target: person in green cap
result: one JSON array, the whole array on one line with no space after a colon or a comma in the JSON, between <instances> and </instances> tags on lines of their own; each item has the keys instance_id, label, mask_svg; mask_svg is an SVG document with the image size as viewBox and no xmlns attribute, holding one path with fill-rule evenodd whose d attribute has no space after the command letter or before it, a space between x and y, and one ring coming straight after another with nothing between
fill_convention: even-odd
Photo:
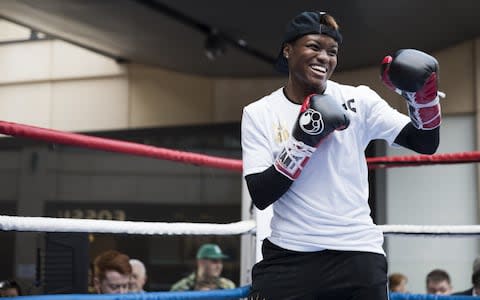
<instances>
[{"instance_id":1,"label":"person in green cap","mask_svg":"<svg viewBox=\"0 0 480 300\"><path fill-rule=\"evenodd\" d=\"M229 257L224 254L219 246L215 244L204 244L199 249L196 256L197 262L196 270L186 277L181 279L172 285L171 291L205 290L224 289L231 289L235 288L235 284L230 280L220 276L223 268L223 260Z\"/></svg>"}]
</instances>

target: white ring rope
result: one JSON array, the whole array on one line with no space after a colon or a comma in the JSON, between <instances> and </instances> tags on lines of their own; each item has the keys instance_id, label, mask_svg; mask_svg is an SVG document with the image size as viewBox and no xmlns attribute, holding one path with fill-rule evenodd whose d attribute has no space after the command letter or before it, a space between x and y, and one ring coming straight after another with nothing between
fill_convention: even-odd
<instances>
[{"instance_id":1,"label":"white ring rope","mask_svg":"<svg viewBox=\"0 0 480 300\"><path fill-rule=\"evenodd\" d=\"M247 220L225 224L199 223L190 223L174 222L170 223L162 222L145 222L101 220L61 218L43 217L28 217L0 215L0 231L7 231L53 232L76 232L99 233L114 233L148 235L235 235L256 233L256 224L254 220ZM480 235L480 225L378 225L385 235L418 235L451 236L459 236Z\"/></svg>"},{"instance_id":2,"label":"white ring rope","mask_svg":"<svg viewBox=\"0 0 480 300\"><path fill-rule=\"evenodd\" d=\"M196 223L188 223L174 222L170 223L160 222L142 222L126 221L104 220L79 219L41 217L30 217L10 216L0 215L0 230L7 231L64 232L110 233L136 234L145 235L234 235L250 233L255 227L255 221L249 220L226 224Z\"/></svg>"},{"instance_id":3,"label":"white ring rope","mask_svg":"<svg viewBox=\"0 0 480 300\"><path fill-rule=\"evenodd\" d=\"M455 237L480 235L480 225L378 225L381 229L385 235L421 235L444 236L450 236Z\"/></svg>"}]
</instances>

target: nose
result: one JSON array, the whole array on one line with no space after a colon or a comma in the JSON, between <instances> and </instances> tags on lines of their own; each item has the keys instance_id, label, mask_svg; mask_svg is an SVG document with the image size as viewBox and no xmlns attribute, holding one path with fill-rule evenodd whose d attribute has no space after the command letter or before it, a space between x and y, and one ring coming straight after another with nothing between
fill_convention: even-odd
<instances>
[{"instance_id":1,"label":"nose","mask_svg":"<svg viewBox=\"0 0 480 300\"><path fill-rule=\"evenodd\" d=\"M327 51L325 49L322 49L318 50L317 54L317 58L319 61L324 62L328 60L329 58Z\"/></svg>"}]
</instances>

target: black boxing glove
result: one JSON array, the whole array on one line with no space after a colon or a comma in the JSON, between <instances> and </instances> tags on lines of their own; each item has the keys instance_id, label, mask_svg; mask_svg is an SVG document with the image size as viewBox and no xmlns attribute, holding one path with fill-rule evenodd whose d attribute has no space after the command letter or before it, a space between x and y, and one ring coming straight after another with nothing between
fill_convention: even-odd
<instances>
[{"instance_id":1,"label":"black boxing glove","mask_svg":"<svg viewBox=\"0 0 480 300\"><path fill-rule=\"evenodd\" d=\"M413 125L418 129L429 130L439 127L441 122L441 109L439 101L438 82L438 63L435 58L421 51L413 49L404 49L397 51L393 56L387 56L383 59L381 67L381 79L385 85L402 96L407 100L409 115Z\"/></svg>"},{"instance_id":2,"label":"black boxing glove","mask_svg":"<svg viewBox=\"0 0 480 300\"><path fill-rule=\"evenodd\" d=\"M342 130L347 128L350 122L345 110L331 95L324 95L314 94L305 98L293 128L292 134L286 142L284 149L280 152L275 161L274 165L277 171L294 181L300 175L302 170L321 142L335 130Z\"/></svg>"}]
</instances>

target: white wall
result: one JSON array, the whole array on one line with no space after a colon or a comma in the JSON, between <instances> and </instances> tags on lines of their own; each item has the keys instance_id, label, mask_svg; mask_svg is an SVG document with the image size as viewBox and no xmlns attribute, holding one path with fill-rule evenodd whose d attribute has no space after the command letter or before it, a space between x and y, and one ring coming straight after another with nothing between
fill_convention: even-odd
<instances>
[{"instance_id":1,"label":"white wall","mask_svg":"<svg viewBox=\"0 0 480 300\"><path fill-rule=\"evenodd\" d=\"M412 167L387 169L386 176L387 192L386 219L388 224L437 225L472 225L477 223L476 164L457 164L455 165ZM390 273L397 272L404 273L409 279L408 287L411 293L425 293L425 278L429 271L438 268L446 270L451 276L454 291L461 291L470 287L472 264L479 251L477 238L449 238L405 237L396 236L386 237L387 253ZM444 118L442 125L440 147L438 153L447 153L469 151L475 150L475 121L473 115L461 115ZM388 148L387 155L413 155L411 151L400 148Z\"/></svg>"}]
</instances>

